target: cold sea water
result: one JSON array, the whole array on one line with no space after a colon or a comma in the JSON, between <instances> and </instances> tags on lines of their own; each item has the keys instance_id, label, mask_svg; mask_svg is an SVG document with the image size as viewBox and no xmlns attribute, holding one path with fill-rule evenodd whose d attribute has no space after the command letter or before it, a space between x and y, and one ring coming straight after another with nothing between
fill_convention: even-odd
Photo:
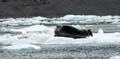
<instances>
[{"instance_id":1,"label":"cold sea water","mask_svg":"<svg viewBox=\"0 0 120 59\"><path fill-rule=\"evenodd\" d=\"M112 45L96 46L83 46L75 44L73 45L64 44L62 45L39 45L42 46L42 49L40 50L27 49L23 49L18 51L19 50L0 50L0 59L108 59L112 57L118 55L119 57L120 53L120 46L118 45Z\"/></svg>"},{"instance_id":2,"label":"cold sea water","mask_svg":"<svg viewBox=\"0 0 120 59\"><path fill-rule=\"evenodd\" d=\"M112 59L112 56L114 59L114 56L119 56L116 58L119 58L120 54L120 46L119 44L115 44L101 45L97 46L99 45L95 46L97 45L88 45L72 44L39 44L41 45L37 45L41 47L41 49L28 49L14 50L0 49L0 59ZM79 24L78 28L81 27L85 27L92 30L92 32L96 33L100 27L101 28L105 31L103 32L107 33L120 32L120 28L119 24L117 25L101 24L103 25L82 25L80 26ZM20 27L12 27L14 28L23 28L28 26L18 26ZM9 33L0 33L2 35L7 34ZM1 48L5 45L3 45L1 43L0 48ZM9 27L6 28L13 28L11 27L7 26ZM51 27L55 27L53 26L48 26ZM16 35L13 33L12 33L12 34ZM102 37L101 38L102 40Z\"/></svg>"}]
</instances>

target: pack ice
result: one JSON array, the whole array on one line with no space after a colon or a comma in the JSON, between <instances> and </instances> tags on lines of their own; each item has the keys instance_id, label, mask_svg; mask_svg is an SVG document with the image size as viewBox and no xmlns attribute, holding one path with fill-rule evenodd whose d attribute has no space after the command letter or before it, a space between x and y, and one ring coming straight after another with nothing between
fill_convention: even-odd
<instances>
[{"instance_id":1,"label":"pack ice","mask_svg":"<svg viewBox=\"0 0 120 59\"><path fill-rule=\"evenodd\" d=\"M97 45L112 44L119 44L120 42L120 34L119 32L113 33L103 33L105 32L101 29L98 30L98 33L93 33L93 37L89 37L85 38L76 39L64 37L54 37L54 29L52 28L46 27L48 26L40 25L35 25L21 29L15 29L11 31L17 32L21 32L21 34L15 35L8 34L0 36L0 44L7 45L9 46L3 46L3 49L22 49L27 48L40 49L41 47L36 44L73 44L88 45Z\"/></svg>"},{"instance_id":2,"label":"pack ice","mask_svg":"<svg viewBox=\"0 0 120 59\"><path fill-rule=\"evenodd\" d=\"M39 17L25 18L8 18L0 19L0 25L3 26L3 27L0 31L3 32L10 32L19 33L21 34L13 35L9 34L1 35L0 38L0 44L5 45L4 47L3 45L3 49L22 49L27 48L40 49L41 47L36 44L72 44L89 45L97 45L114 44L119 44L120 42L120 34L119 32L111 33L104 33L104 29L103 31L101 27L98 31L98 33L93 33L93 37L89 37L85 38L76 39L64 37L54 37L54 29L43 25L35 25L37 24L41 24L43 21L40 20L50 20L54 21L50 23L54 23L55 20L60 20L64 21L67 20L67 21L74 20L80 20L82 22L111 22L115 24L118 24L120 19L120 16L103 16L87 15L65 15L64 17L56 18L49 18L38 16ZM8 29L4 28L4 26L16 26L19 25L32 25L30 26L25 28L19 29ZM44 21L44 23L49 23L48 21ZM61 21L57 21L59 22Z\"/></svg>"}]
</instances>

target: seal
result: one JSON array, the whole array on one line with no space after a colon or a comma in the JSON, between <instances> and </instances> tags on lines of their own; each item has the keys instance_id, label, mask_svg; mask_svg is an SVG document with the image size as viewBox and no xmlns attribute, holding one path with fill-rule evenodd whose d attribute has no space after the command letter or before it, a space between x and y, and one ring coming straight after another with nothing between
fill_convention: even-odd
<instances>
[{"instance_id":1,"label":"seal","mask_svg":"<svg viewBox=\"0 0 120 59\"><path fill-rule=\"evenodd\" d=\"M65 37L78 38L85 38L89 36L93 36L92 31L89 29L82 29L80 30L74 27L70 26L57 26L55 32L55 36Z\"/></svg>"}]
</instances>

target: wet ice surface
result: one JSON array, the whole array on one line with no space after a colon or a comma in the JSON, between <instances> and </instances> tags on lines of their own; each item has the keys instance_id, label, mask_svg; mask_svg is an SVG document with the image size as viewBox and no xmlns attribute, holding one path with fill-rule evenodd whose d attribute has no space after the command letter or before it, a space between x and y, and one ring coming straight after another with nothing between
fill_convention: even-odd
<instances>
[{"instance_id":1,"label":"wet ice surface","mask_svg":"<svg viewBox=\"0 0 120 59\"><path fill-rule=\"evenodd\" d=\"M99 24L93 25L95 24L87 25L73 25L76 27L80 29L91 29L93 33L94 31L93 37L89 37L85 38L77 39L62 37L54 37L54 33L55 26L51 26L37 25L34 24L40 24L41 21L39 20L45 20L46 18L37 17L29 18L17 18L17 20L12 18L9 18L13 20L12 21L8 19L7 20L3 19L0 23L2 25L0 31L0 59L120 59L120 28L119 21L120 17L116 16L112 17L113 16L102 17L98 16L77 16L69 15L67 16L62 17L64 18L60 18L58 19L70 20L74 19L77 20L81 20L85 22L98 21L99 22L98 20L101 19L100 22L106 21L106 22L109 21L115 24ZM48 21L44 23L49 23ZM50 22L52 23L56 22L54 21L55 22ZM54 20L56 19L51 19ZM105 20L108 19L110 20ZM80 18L82 17L82 19ZM70 17L71 16L73 17ZM114 18L116 19L113 19ZM84 20L85 18L85 21ZM28 20L30 21L27 21ZM5 26L6 25L8 26Z\"/></svg>"}]
</instances>

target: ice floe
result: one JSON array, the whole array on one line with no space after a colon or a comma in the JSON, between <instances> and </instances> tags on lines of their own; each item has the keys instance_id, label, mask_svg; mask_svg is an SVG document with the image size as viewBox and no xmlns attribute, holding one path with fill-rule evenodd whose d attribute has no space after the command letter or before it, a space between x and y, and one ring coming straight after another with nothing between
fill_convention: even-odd
<instances>
[{"instance_id":1,"label":"ice floe","mask_svg":"<svg viewBox=\"0 0 120 59\"><path fill-rule=\"evenodd\" d=\"M14 30L14 31L19 32L25 32L23 33L28 32L36 32L45 33L49 33L51 36L51 34L54 35L54 31L53 33L54 29L46 27L47 26L41 25L33 25L35 26L31 26L26 28Z\"/></svg>"},{"instance_id":2,"label":"ice floe","mask_svg":"<svg viewBox=\"0 0 120 59\"><path fill-rule=\"evenodd\" d=\"M35 45L37 44L73 44L88 45L97 45L112 44L120 44L120 34L119 32L113 33L104 33L104 30L100 29L99 28L98 33L93 33L93 37L81 38L77 39L65 37L54 37L54 29L50 28L46 26L40 25L35 25L25 28L17 30L15 30L16 32L19 31L23 32L23 33L15 35L8 34L0 36L0 44L8 44L11 46L5 46L2 48L7 49L20 49L29 48L40 49L40 46Z\"/></svg>"},{"instance_id":3,"label":"ice floe","mask_svg":"<svg viewBox=\"0 0 120 59\"><path fill-rule=\"evenodd\" d=\"M54 35L54 29L52 28L46 27L48 26L40 25L32 25L34 26L30 26L20 29L8 29L4 27L3 26L0 30L0 32L4 32L15 33L19 33L23 34L28 33L44 33L52 35Z\"/></svg>"},{"instance_id":4,"label":"ice floe","mask_svg":"<svg viewBox=\"0 0 120 59\"><path fill-rule=\"evenodd\" d=\"M89 23L106 22L112 22L112 24L118 24L120 22L119 19L120 21L120 16L104 16L88 15L65 15L64 17L56 18L49 18L38 16L39 17L25 18L8 18L0 19L0 26L2 26L0 30L0 32L9 32L20 33L15 35L9 34L1 35L0 38L0 44L6 44L4 45L8 44L10 46L3 46L3 49L20 49L29 48L40 49L41 47L35 44L73 44L88 45L92 45L90 44L94 45L115 44L120 44L120 34L119 32L113 33L104 33L104 29L103 31L102 28L98 30L98 33L93 33L93 37L82 38L76 39L65 37L54 37L54 29L43 25L37 25L40 24L57 24L70 23L74 23L78 22L83 23L81 22L85 23ZM21 29L8 29L4 27L6 26L10 26L8 25L13 26L28 25L32 25L33 26L29 26Z\"/></svg>"},{"instance_id":5,"label":"ice floe","mask_svg":"<svg viewBox=\"0 0 120 59\"><path fill-rule=\"evenodd\" d=\"M96 23L97 21L97 23L101 22L106 23L104 22L108 23L106 22L114 24L118 24L120 20L120 16L103 16L89 15L65 15L65 16L57 18L48 18L39 16L35 17L27 18L8 18L0 19L0 25L3 26L14 26L27 25L42 24L62 24L60 23L64 24L65 22L65 24L78 23Z\"/></svg>"},{"instance_id":6,"label":"ice floe","mask_svg":"<svg viewBox=\"0 0 120 59\"><path fill-rule=\"evenodd\" d=\"M54 37L50 39L47 40L45 44L84 44L82 45L87 44L92 44L97 45L102 44L100 45L105 44L120 44L120 33L104 33L102 29L99 29L98 33L93 33L93 37L89 37L85 38L76 39L64 37Z\"/></svg>"},{"instance_id":7,"label":"ice floe","mask_svg":"<svg viewBox=\"0 0 120 59\"><path fill-rule=\"evenodd\" d=\"M120 56L113 56L108 59L120 59Z\"/></svg>"},{"instance_id":8,"label":"ice floe","mask_svg":"<svg viewBox=\"0 0 120 59\"><path fill-rule=\"evenodd\" d=\"M46 34L32 33L28 33L26 34L22 34L14 36L10 35L5 35L0 37L0 43L4 45L8 44L7 45L9 44L11 46L4 46L3 49L19 49L28 48L32 48L37 49L41 47L34 44L44 44L45 41L51 37L53 36ZM24 48L24 46L25 46L25 47Z\"/></svg>"},{"instance_id":9,"label":"ice floe","mask_svg":"<svg viewBox=\"0 0 120 59\"><path fill-rule=\"evenodd\" d=\"M36 45L28 44L18 44L10 46L5 46L1 49L13 49L17 50L22 49L29 49L27 48L36 49L41 49L41 47Z\"/></svg>"},{"instance_id":10,"label":"ice floe","mask_svg":"<svg viewBox=\"0 0 120 59\"><path fill-rule=\"evenodd\" d=\"M101 28L98 30L98 34L102 34L100 35L104 34L104 32Z\"/></svg>"},{"instance_id":11,"label":"ice floe","mask_svg":"<svg viewBox=\"0 0 120 59\"><path fill-rule=\"evenodd\" d=\"M41 25L34 25L26 28L20 29L14 29L11 31L16 32L21 32L21 34L15 35L14 36L10 34L8 34L0 36L0 43L3 44L8 44L11 46L6 46L2 48L6 49L21 49L28 47L29 48L30 47L34 48L34 46L36 50L37 49L37 45L34 44L42 44L48 39L54 36L54 31L53 33L54 30L45 26ZM20 48L19 46L20 44ZM25 47L24 46L25 44ZM16 48L13 48L14 47Z\"/></svg>"}]
</instances>

